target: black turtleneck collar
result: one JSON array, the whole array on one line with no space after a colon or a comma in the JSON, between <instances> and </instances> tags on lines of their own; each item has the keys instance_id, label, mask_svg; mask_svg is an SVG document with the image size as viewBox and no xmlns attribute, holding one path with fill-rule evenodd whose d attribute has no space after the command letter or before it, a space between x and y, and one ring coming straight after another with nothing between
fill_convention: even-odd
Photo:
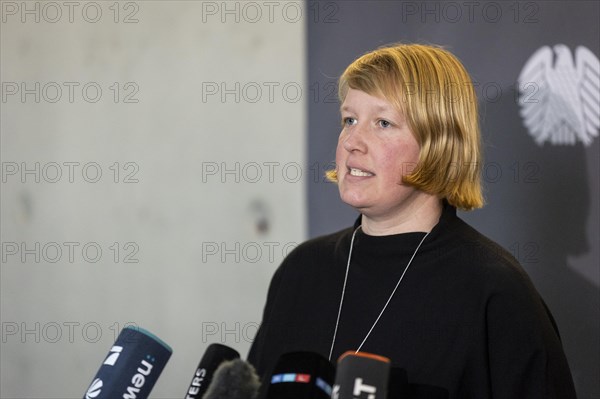
<instances>
[{"instance_id":1,"label":"black turtleneck collar","mask_svg":"<svg viewBox=\"0 0 600 399\"><path fill-rule=\"evenodd\" d=\"M449 220L456 218L456 214L457 212L455 207L451 205L445 200L443 200L442 205L442 211L438 222L431 231L430 236L434 236L438 234L440 229L443 229ZM362 214L359 214L353 225L353 231L357 229L361 225L362 221ZM403 234L414 234L412 233L400 233ZM377 236L380 237L391 237L389 236ZM399 234L393 234L396 235L401 235Z\"/></svg>"}]
</instances>

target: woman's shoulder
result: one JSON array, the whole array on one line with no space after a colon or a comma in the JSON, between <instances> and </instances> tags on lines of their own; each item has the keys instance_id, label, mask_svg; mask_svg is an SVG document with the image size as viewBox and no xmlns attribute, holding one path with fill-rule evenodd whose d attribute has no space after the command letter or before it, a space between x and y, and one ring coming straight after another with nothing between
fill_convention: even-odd
<instances>
[{"instance_id":1,"label":"woman's shoulder","mask_svg":"<svg viewBox=\"0 0 600 399\"><path fill-rule=\"evenodd\" d=\"M274 273L271 284L272 287L284 287L295 290L302 289L328 278L334 272L335 258L336 251L344 241L345 237L352 234L352 229L348 228L329 234L320 236L306 240L291 250L285 257Z\"/></svg>"},{"instance_id":2,"label":"woman's shoulder","mask_svg":"<svg viewBox=\"0 0 600 399\"><path fill-rule=\"evenodd\" d=\"M282 263L282 267L287 265L292 266L299 262L312 264L321 263L323 259L330 258L334 255L335 251L340 248L352 233L353 229L349 227L332 233L315 237L304 241L289 252Z\"/></svg>"},{"instance_id":3,"label":"woman's shoulder","mask_svg":"<svg viewBox=\"0 0 600 399\"><path fill-rule=\"evenodd\" d=\"M518 289L518 287L532 289L533 285L527 273L520 263L511 252L458 217L452 224L452 228L449 234L449 238L440 250L440 259L445 259L455 266L455 271L461 271L478 279L482 282L488 282L488 288Z\"/></svg>"},{"instance_id":4,"label":"woman's shoulder","mask_svg":"<svg viewBox=\"0 0 600 399\"><path fill-rule=\"evenodd\" d=\"M553 330L558 333L552 317L529 275L516 258L506 249L458 217L448 225L449 226L442 236L444 244L437 255L437 270L443 274L442 280L459 288L463 298L472 300L477 297L477 302L483 306L488 315L488 320L502 320L509 324L514 319L531 320L533 326L539 326L541 322L548 331Z\"/></svg>"}]
</instances>

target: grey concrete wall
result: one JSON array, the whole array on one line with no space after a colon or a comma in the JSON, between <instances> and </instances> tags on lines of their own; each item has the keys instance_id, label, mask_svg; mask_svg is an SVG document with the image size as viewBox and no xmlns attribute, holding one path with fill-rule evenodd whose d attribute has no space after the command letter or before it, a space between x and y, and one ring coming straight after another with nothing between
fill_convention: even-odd
<instances>
[{"instance_id":1,"label":"grey concrete wall","mask_svg":"<svg viewBox=\"0 0 600 399\"><path fill-rule=\"evenodd\" d=\"M296 173L304 161L305 97L295 89L305 87L305 19L303 2L263 3L180 1L84 2L2 2L1 51L2 100L1 105L2 223L0 394L1 398L81 398L121 328L128 323L146 328L169 343L175 351L151 397L182 397L207 345L216 341L233 347L245 356L260 320L269 279L285 253L305 236L305 186Z\"/></svg>"}]
</instances>

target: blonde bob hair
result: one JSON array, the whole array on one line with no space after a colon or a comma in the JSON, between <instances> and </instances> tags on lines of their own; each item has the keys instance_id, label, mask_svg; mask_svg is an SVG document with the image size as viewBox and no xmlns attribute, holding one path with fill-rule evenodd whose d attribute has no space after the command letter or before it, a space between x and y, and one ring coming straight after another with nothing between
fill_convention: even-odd
<instances>
[{"instance_id":1,"label":"blonde bob hair","mask_svg":"<svg viewBox=\"0 0 600 399\"><path fill-rule=\"evenodd\" d=\"M460 209L469 210L482 207L484 202L482 194L480 172L481 160L480 135L477 98L470 78L464 67L456 57L442 48L428 45L399 44L378 49L362 56L349 65L339 80L339 100L343 103L349 88L363 91L368 94L382 98L394 105L404 116L420 147L419 160L409 174L403 176L403 182L425 192L435 195ZM331 169L325 174L330 181L337 182L337 172Z\"/></svg>"}]
</instances>

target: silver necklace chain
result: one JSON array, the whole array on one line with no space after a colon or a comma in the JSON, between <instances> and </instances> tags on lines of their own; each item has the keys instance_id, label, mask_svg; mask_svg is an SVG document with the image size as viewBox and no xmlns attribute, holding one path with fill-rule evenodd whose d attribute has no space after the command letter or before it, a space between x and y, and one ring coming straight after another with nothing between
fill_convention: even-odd
<instances>
[{"instance_id":1,"label":"silver necklace chain","mask_svg":"<svg viewBox=\"0 0 600 399\"><path fill-rule=\"evenodd\" d=\"M421 240L415 250L408 262L403 272L389 297L372 326L355 352L358 353L365 343L382 316L393 297L422 244L429 234L428 231ZM352 235L346 270L344 280L338 312L331 346L329 356L330 362L332 356L338 330L343 304L351 260L355 237L357 232L363 226L359 225L354 231Z\"/></svg>"}]
</instances>

